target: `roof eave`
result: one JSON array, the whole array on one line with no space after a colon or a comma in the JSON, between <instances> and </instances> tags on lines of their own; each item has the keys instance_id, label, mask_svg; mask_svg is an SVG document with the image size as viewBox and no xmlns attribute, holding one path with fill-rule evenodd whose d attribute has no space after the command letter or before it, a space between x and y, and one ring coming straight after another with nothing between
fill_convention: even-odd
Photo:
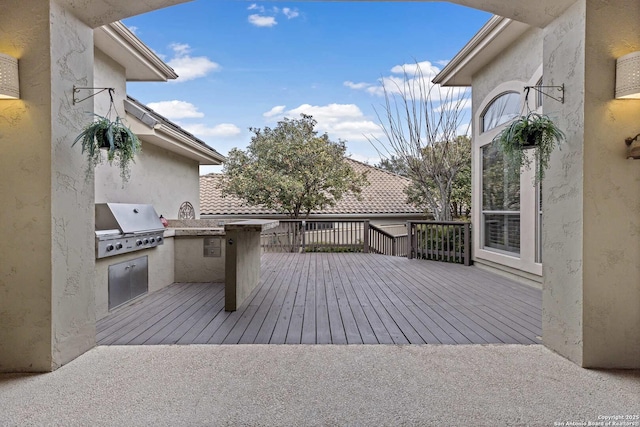
<instances>
[{"instance_id":1,"label":"roof eave","mask_svg":"<svg viewBox=\"0 0 640 427\"><path fill-rule=\"evenodd\" d=\"M509 45L529 29L529 25L500 16L494 15L434 78L431 82L445 86L471 86L473 75L503 51Z\"/></svg>"},{"instance_id":2,"label":"roof eave","mask_svg":"<svg viewBox=\"0 0 640 427\"><path fill-rule=\"evenodd\" d=\"M96 47L111 57L125 68L126 78L127 81L165 81L178 78L178 76L172 68L164 62L130 30L122 23L118 21L95 29L94 36L94 42Z\"/></svg>"},{"instance_id":3,"label":"roof eave","mask_svg":"<svg viewBox=\"0 0 640 427\"><path fill-rule=\"evenodd\" d=\"M125 102L125 111L134 131L142 139L152 144L166 149L187 158L195 160L202 165L218 165L224 162L226 158L204 142L162 117L154 115L154 112L133 99L129 97Z\"/></svg>"}]
</instances>

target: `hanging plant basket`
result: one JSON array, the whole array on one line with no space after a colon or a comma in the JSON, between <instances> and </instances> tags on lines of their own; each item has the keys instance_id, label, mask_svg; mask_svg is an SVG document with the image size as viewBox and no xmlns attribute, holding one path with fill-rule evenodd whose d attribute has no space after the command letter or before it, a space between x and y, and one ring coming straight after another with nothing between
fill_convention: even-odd
<instances>
[{"instance_id":1,"label":"hanging plant basket","mask_svg":"<svg viewBox=\"0 0 640 427\"><path fill-rule=\"evenodd\" d=\"M106 150L108 163L111 164L116 161L120 169L120 176L125 184L130 176L130 165L134 160L134 156L141 151L141 144L137 136L125 125L120 117L116 117L114 121L100 115L94 114L95 120L91 123L77 136L72 145L72 146L81 141L82 153L86 153L87 159L89 164L87 168L87 175L90 175L96 165L102 162L102 152Z\"/></svg>"},{"instance_id":2,"label":"hanging plant basket","mask_svg":"<svg viewBox=\"0 0 640 427\"><path fill-rule=\"evenodd\" d=\"M498 143L499 150L504 154L505 161L511 168L519 173L521 167L530 168L531 157L526 155L526 150L535 149L536 170L535 179L536 183L540 182L543 178L549 162L551 153L557 144L561 144L565 139L565 135L548 116L537 113L529 112L526 116L522 116L512 122L499 133L493 140Z\"/></svg>"}]
</instances>

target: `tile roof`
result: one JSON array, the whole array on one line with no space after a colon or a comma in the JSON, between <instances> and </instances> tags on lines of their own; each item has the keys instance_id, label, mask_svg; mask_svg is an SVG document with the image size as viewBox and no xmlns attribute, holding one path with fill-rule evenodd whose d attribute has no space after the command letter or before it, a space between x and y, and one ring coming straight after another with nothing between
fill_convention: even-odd
<instances>
[{"instance_id":1,"label":"tile roof","mask_svg":"<svg viewBox=\"0 0 640 427\"><path fill-rule=\"evenodd\" d=\"M346 161L358 172L368 172L367 177L369 184L363 188L360 201L352 194L345 195L335 206L327 208L321 211L312 211L312 215L395 215L402 214L421 215L424 211L407 203L404 190L410 183L409 179L363 163L347 158ZM222 175L213 173L200 177L200 205L201 215L277 215L282 212L268 209L263 206L250 206L241 200L233 196L222 197L221 191L219 187Z\"/></svg>"}]
</instances>

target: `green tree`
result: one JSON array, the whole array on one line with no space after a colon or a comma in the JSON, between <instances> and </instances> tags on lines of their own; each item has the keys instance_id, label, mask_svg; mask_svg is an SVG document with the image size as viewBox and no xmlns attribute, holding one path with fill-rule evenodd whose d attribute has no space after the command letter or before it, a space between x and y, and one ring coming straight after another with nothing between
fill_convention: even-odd
<instances>
[{"instance_id":1,"label":"green tree","mask_svg":"<svg viewBox=\"0 0 640 427\"><path fill-rule=\"evenodd\" d=\"M376 167L402 176L407 176L407 167L406 163L403 159L392 154L390 157L381 159L380 163L374 166Z\"/></svg>"},{"instance_id":2,"label":"green tree","mask_svg":"<svg viewBox=\"0 0 640 427\"><path fill-rule=\"evenodd\" d=\"M468 216L471 208L471 139L467 136L458 136L455 141L460 151L464 156L464 163L457 173L452 183L450 202L450 210L452 217L457 218ZM428 195L434 193L437 188L432 179L426 179L422 185L414 179L405 191L408 197L408 202L416 206L428 209L429 205ZM402 158L391 155L390 157L382 160L376 167L407 177L410 172L406 163ZM420 159L408 158L408 162L418 162L423 161Z\"/></svg>"},{"instance_id":3,"label":"green tree","mask_svg":"<svg viewBox=\"0 0 640 427\"><path fill-rule=\"evenodd\" d=\"M250 205L260 205L286 213L292 218L307 217L312 210L320 210L334 205L347 193L360 194L362 186L367 183L366 175L357 173L344 159L346 148L345 141L332 142L326 133L319 135L314 129L317 123L311 116L302 114L300 119L285 119L279 122L275 128L250 129L254 134L246 151L235 148L231 150L224 166L224 176L222 185L223 195L231 194L243 199Z\"/></svg>"}]
</instances>

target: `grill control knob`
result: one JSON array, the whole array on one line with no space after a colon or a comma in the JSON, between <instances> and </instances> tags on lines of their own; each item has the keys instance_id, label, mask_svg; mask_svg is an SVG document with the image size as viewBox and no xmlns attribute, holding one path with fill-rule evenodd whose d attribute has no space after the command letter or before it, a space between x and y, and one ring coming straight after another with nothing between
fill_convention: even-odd
<instances>
[{"instance_id":1,"label":"grill control knob","mask_svg":"<svg viewBox=\"0 0 640 427\"><path fill-rule=\"evenodd\" d=\"M145 245L149 243L149 241L146 237L143 241L143 242Z\"/></svg>"},{"instance_id":2,"label":"grill control knob","mask_svg":"<svg viewBox=\"0 0 640 427\"><path fill-rule=\"evenodd\" d=\"M150 240L150 243L155 243L156 239L152 237Z\"/></svg>"},{"instance_id":3,"label":"grill control knob","mask_svg":"<svg viewBox=\"0 0 640 427\"><path fill-rule=\"evenodd\" d=\"M136 239L136 246L141 246L143 244L142 240L138 239L137 241Z\"/></svg>"},{"instance_id":4,"label":"grill control knob","mask_svg":"<svg viewBox=\"0 0 640 427\"><path fill-rule=\"evenodd\" d=\"M121 243L117 243L115 246L115 249L118 250L122 249L123 245Z\"/></svg>"},{"instance_id":5,"label":"grill control knob","mask_svg":"<svg viewBox=\"0 0 640 427\"><path fill-rule=\"evenodd\" d=\"M114 248L115 247L111 244L110 244L106 246L106 251L109 252L113 250Z\"/></svg>"},{"instance_id":6,"label":"grill control knob","mask_svg":"<svg viewBox=\"0 0 640 427\"><path fill-rule=\"evenodd\" d=\"M159 242L161 242L163 238L162 237L158 237L157 240L157 242L161 243Z\"/></svg>"}]
</instances>

